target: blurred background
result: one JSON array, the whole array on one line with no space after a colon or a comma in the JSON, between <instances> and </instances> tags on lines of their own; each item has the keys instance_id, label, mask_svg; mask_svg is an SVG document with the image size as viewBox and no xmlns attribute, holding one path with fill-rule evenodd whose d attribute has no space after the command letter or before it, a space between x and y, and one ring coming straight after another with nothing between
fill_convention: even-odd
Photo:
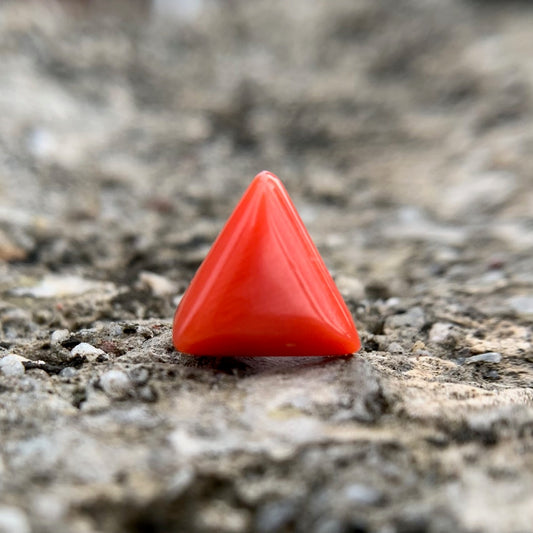
<instances>
[{"instance_id":1,"label":"blurred background","mask_svg":"<svg viewBox=\"0 0 533 533\"><path fill-rule=\"evenodd\" d=\"M181 275L170 263L183 260L183 255L167 253L172 261L154 257L154 264L136 265L148 248L151 255L210 242L251 178L264 168L282 177L322 251L329 247L328 266L362 274L386 259L372 254L406 247L413 239L455 246L493 246L497 256L502 245L523 249L533 244L530 215L533 208L532 41L533 7L527 2L402 0L358 1L120 0L2 1L0 9L0 254L3 261L40 264L55 270L85 268L94 276L136 276L135 267L166 272L176 279ZM190 249L193 268L198 258Z\"/></svg>"},{"instance_id":2,"label":"blurred background","mask_svg":"<svg viewBox=\"0 0 533 533\"><path fill-rule=\"evenodd\" d=\"M116 532L165 533L169 531L347 533L530 532L533 509L531 318L533 302L533 2L501 0L0 0L0 502L0 533ZM355 318L364 346L357 357L311 368L272 374L241 362L197 368L171 348L170 321L180 297L236 202L255 175L265 168L277 174L285 184Z\"/></svg>"}]
</instances>

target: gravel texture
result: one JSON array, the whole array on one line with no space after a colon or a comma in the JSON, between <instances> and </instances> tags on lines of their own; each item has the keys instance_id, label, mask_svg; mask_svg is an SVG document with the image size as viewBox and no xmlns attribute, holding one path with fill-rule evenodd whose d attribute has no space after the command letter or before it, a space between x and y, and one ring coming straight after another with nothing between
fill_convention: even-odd
<instances>
[{"instance_id":1,"label":"gravel texture","mask_svg":"<svg viewBox=\"0 0 533 533\"><path fill-rule=\"evenodd\" d=\"M533 531L533 64L533 7L529 2L456 0L245 1L186 0L143 2L5 2L0 3L0 486L0 533L167 533L171 532L434 533L528 533ZM191 358L172 350L171 319L179 299L227 216L255 173L266 168L281 176L346 300L361 334L363 349L353 358Z\"/></svg>"}]
</instances>

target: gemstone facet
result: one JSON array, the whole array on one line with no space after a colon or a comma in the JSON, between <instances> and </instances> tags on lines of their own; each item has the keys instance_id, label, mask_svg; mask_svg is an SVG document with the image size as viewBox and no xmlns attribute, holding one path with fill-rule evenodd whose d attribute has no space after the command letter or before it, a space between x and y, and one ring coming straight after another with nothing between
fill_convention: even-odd
<instances>
[{"instance_id":1,"label":"gemstone facet","mask_svg":"<svg viewBox=\"0 0 533 533\"><path fill-rule=\"evenodd\" d=\"M187 289L175 313L173 328L173 343L176 350L193 355L222 356L318 356L351 354L360 348L360 342L352 317L281 181L270 172L264 171L256 176L231 215Z\"/></svg>"}]
</instances>

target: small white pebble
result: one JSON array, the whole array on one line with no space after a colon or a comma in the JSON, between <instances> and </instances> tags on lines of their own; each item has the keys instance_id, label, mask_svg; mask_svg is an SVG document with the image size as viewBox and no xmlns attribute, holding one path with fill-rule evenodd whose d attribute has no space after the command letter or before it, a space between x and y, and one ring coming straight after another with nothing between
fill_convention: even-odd
<instances>
[{"instance_id":1,"label":"small white pebble","mask_svg":"<svg viewBox=\"0 0 533 533\"><path fill-rule=\"evenodd\" d=\"M69 378L73 377L78 374L78 370L72 367L65 367L59 372L59 376L65 378Z\"/></svg>"},{"instance_id":2,"label":"small white pebble","mask_svg":"<svg viewBox=\"0 0 533 533\"><path fill-rule=\"evenodd\" d=\"M18 508L10 506L0 506L0 533L30 533L31 529L25 514Z\"/></svg>"},{"instance_id":3,"label":"small white pebble","mask_svg":"<svg viewBox=\"0 0 533 533\"><path fill-rule=\"evenodd\" d=\"M117 399L121 399L126 397L132 389L132 383L127 374L120 370L109 370L100 377L100 384L105 393L112 398Z\"/></svg>"},{"instance_id":4,"label":"small white pebble","mask_svg":"<svg viewBox=\"0 0 533 533\"><path fill-rule=\"evenodd\" d=\"M388 298L385 303L386 307L390 308L394 308L399 306L401 302L399 298L395 297L390 297L392 298Z\"/></svg>"},{"instance_id":5,"label":"small white pebble","mask_svg":"<svg viewBox=\"0 0 533 533\"><path fill-rule=\"evenodd\" d=\"M67 340L70 334L68 329L59 329L61 330L56 330L52 332L50 340L51 344L55 345L59 344L64 341Z\"/></svg>"},{"instance_id":6,"label":"small white pebble","mask_svg":"<svg viewBox=\"0 0 533 533\"><path fill-rule=\"evenodd\" d=\"M465 363L470 364L480 362L496 363L500 363L502 357L501 353L495 352L489 352L485 353L479 354L466 358Z\"/></svg>"},{"instance_id":7,"label":"small white pebble","mask_svg":"<svg viewBox=\"0 0 533 533\"><path fill-rule=\"evenodd\" d=\"M0 360L0 370L4 375L16 377L24 375L25 369L20 357L14 354L11 354L4 357Z\"/></svg>"},{"instance_id":8,"label":"small white pebble","mask_svg":"<svg viewBox=\"0 0 533 533\"><path fill-rule=\"evenodd\" d=\"M430 330L429 335L429 341L433 343L438 343L436 344L442 343L448 339L452 330L453 326L451 323L438 322L433 324Z\"/></svg>"},{"instance_id":9,"label":"small white pebble","mask_svg":"<svg viewBox=\"0 0 533 533\"><path fill-rule=\"evenodd\" d=\"M88 343L82 342L74 347L71 351L72 356L77 356L96 357L100 355L105 355L105 352L103 350L99 349Z\"/></svg>"},{"instance_id":10,"label":"small white pebble","mask_svg":"<svg viewBox=\"0 0 533 533\"><path fill-rule=\"evenodd\" d=\"M148 287L155 296L163 297L177 292L177 285L170 280L160 275L150 272L144 271L139 274L139 281L144 285Z\"/></svg>"}]
</instances>

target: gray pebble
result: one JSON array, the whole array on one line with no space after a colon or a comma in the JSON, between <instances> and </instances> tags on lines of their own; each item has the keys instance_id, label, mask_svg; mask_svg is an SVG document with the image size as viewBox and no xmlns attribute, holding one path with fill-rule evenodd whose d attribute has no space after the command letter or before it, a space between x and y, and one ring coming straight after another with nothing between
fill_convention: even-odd
<instances>
[{"instance_id":1,"label":"gray pebble","mask_svg":"<svg viewBox=\"0 0 533 533\"><path fill-rule=\"evenodd\" d=\"M14 354L11 354L4 357L0 361L0 370L4 375L9 376L16 377L24 375L25 369L20 357Z\"/></svg>"},{"instance_id":2,"label":"gray pebble","mask_svg":"<svg viewBox=\"0 0 533 533\"><path fill-rule=\"evenodd\" d=\"M391 342L387 347L387 351L391 353L397 353L399 354L404 352L404 350L402 346L397 342Z\"/></svg>"},{"instance_id":3,"label":"gray pebble","mask_svg":"<svg viewBox=\"0 0 533 533\"><path fill-rule=\"evenodd\" d=\"M120 370L113 369L106 372L100 377L100 385L105 393L110 397L114 399L122 399L128 396L132 389L132 383L126 373Z\"/></svg>"},{"instance_id":4,"label":"gray pebble","mask_svg":"<svg viewBox=\"0 0 533 533\"><path fill-rule=\"evenodd\" d=\"M452 331L453 327L452 323L437 322L433 324L429 333L429 340L430 342L439 344L445 342L449 337Z\"/></svg>"},{"instance_id":5,"label":"gray pebble","mask_svg":"<svg viewBox=\"0 0 533 533\"><path fill-rule=\"evenodd\" d=\"M386 323L386 329L397 329L405 327L410 327L418 329L422 328L425 322L425 317L423 309L420 307L413 307L413 308L404 313L392 316L387 318Z\"/></svg>"},{"instance_id":6,"label":"gray pebble","mask_svg":"<svg viewBox=\"0 0 533 533\"><path fill-rule=\"evenodd\" d=\"M129 376L132 382L136 385L142 385L146 384L149 380L150 376L148 369L141 367L136 367L129 372Z\"/></svg>"},{"instance_id":7,"label":"gray pebble","mask_svg":"<svg viewBox=\"0 0 533 533\"><path fill-rule=\"evenodd\" d=\"M466 358L465 363L470 364L481 362L494 363L500 363L502 357L501 353L495 352L489 352L485 353L479 354Z\"/></svg>"}]
</instances>

